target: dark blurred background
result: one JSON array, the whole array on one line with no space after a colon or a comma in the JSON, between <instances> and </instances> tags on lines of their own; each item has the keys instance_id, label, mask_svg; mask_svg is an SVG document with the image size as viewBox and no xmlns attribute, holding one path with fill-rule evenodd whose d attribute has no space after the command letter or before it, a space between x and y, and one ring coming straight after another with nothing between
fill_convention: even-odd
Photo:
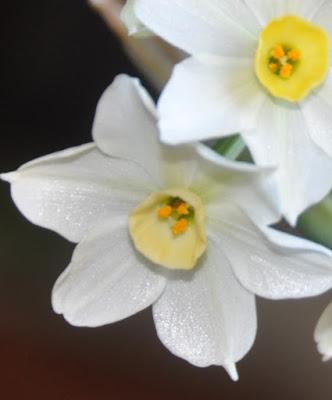
<instances>
[{"instance_id":1,"label":"dark blurred background","mask_svg":"<svg viewBox=\"0 0 332 400\"><path fill-rule=\"evenodd\" d=\"M149 309L127 320L99 329L85 329L72 327L52 311L50 301L51 288L56 278L69 262L73 246L57 235L28 223L18 212L11 201L8 184L0 182L0 399L68 400L143 399L245 399L328 400L332 398L332 363L322 364L312 338L315 324L321 312L332 298L329 294L314 299L274 302L258 299L259 330L255 347L238 365L241 380L237 383L232 383L222 368L198 369L172 355L158 342ZM0 121L1 129L0 168L2 172L15 169L21 164L38 156L89 141L95 106L102 92L119 72L139 75L126 56L119 42L110 32L100 17L82 0L46 0L23 1L10 0L1 4L0 39L1 44L0 83Z\"/></svg>"}]
</instances>

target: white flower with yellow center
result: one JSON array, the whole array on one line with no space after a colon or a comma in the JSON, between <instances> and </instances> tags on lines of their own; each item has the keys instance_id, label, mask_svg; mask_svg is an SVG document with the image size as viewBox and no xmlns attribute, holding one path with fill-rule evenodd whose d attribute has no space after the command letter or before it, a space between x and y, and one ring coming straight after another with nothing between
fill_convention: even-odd
<instances>
[{"instance_id":1,"label":"white flower with yellow center","mask_svg":"<svg viewBox=\"0 0 332 400\"><path fill-rule=\"evenodd\" d=\"M151 100L137 81L122 75L106 90L99 103L93 129L94 143L70 149L32 161L13 172L0 176L10 182L14 201L23 214L34 223L54 230L73 242L79 242L70 264L55 284L52 300L55 311L62 314L73 325L95 327L123 319L153 304L153 315L159 338L173 353L200 367L214 364L224 366L233 378L237 379L235 363L243 357L252 346L256 332L256 313L254 293L270 298L301 297L320 294L332 286L331 252L319 246L274 230L265 226L279 218L273 202L274 195L271 171L225 161L203 145L191 145L174 148L159 143L155 109ZM204 153L206 158L202 160L199 153Z\"/></svg>"},{"instance_id":2,"label":"white flower with yellow center","mask_svg":"<svg viewBox=\"0 0 332 400\"><path fill-rule=\"evenodd\" d=\"M204 139L208 137L221 137L240 131L257 164L264 165L278 166L278 182L283 213L292 225L303 210L322 199L332 187L332 76L330 68L330 36L332 32L332 0L135 0L134 9L136 16L155 33L193 56L178 65L159 102L161 138L168 143L178 143Z\"/></svg>"}]
</instances>

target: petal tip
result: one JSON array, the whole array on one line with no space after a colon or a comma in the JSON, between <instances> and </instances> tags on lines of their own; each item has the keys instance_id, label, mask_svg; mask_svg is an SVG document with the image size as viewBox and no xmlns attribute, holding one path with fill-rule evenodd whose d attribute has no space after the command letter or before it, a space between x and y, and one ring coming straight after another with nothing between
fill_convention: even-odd
<instances>
[{"instance_id":1,"label":"petal tip","mask_svg":"<svg viewBox=\"0 0 332 400\"><path fill-rule=\"evenodd\" d=\"M0 175L0 179L7 182L12 183L15 179L17 177L17 173L15 172L10 172L6 173L1 173Z\"/></svg>"},{"instance_id":2,"label":"petal tip","mask_svg":"<svg viewBox=\"0 0 332 400\"><path fill-rule=\"evenodd\" d=\"M237 370L236 365L234 362L230 361L226 361L224 367L233 381L235 381L235 382L239 380L239 376Z\"/></svg>"}]
</instances>

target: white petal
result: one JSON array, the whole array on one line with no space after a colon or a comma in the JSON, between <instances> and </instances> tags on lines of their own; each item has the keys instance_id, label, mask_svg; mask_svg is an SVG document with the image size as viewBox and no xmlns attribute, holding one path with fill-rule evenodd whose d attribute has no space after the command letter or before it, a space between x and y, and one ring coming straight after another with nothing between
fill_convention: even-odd
<instances>
[{"instance_id":1,"label":"white petal","mask_svg":"<svg viewBox=\"0 0 332 400\"><path fill-rule=\"evenodd\" d=\"M305 19L311 20L322 5L326 0L243 0L247 5L253 12L253 13L261 24L261 26L265 26L270 20L283 16L288 15L295 15L301 17Z\"/></svg>"},{"instance_id":2,"label":"white petal","mask_svg":"<svg viewBox=\"0 0 332 400\"><path fill-rule=\"evenodd\" d=\"M123 160L113 159L104 155L93 145L85 145L46 156L24 165L17 171L0 177L11 182L11 191L14 202L19 209L31 222L55 231L72 241L77 242L94 226L106 218L126 214L138 204L154 188L148 175L135 164Z\"/></svg>"},{"instance_id":3,"label":"white petal","mask_svg":"<svg viewBox=\"0 0 332 400\"><path fill-rule=\"evenodd\" d=\"M102 325L120 320L139 312L153 303L161 294L165 286L165 278L157 272L159 268L152 265L140 256L134 249L128 234L127 219L118 217L109 220L92 231L76 248L70 265L59 278L53 289L52 302L55 311L64 315L67 321L73 325L93 327Z\"/></svg>"},{"instance_id":4,"label":"white petal","mask_svg":"<svg viewBox=\"0 0 332 400\"><path fill-rule=\"evenodd\" d=\"M136 162L145 168L148 173L158 182L160 178L160 151L159 136L156 119L156 111L152 100L146 91L140 84L138 80L124 75L118 75L114 81L106 90L99 101L96 112L93 129L93 137L99 148L108 155L125 158Z\"/></svg>"},{"instance_id":5,"label":"white petal","mask_svg":"<svg viewBox=\"0 0 332 400\"><path fill-rule=\"evenodd\" d=\"M332 26L331 22L332 14L332 2L329 0L318 0L320 1L316 3L321 5L319 6L321 7L317 7L317 11L312 19L313 23L316 24L324 29L329 33L330 37L331 40L332 36ZM311 0L314 1L316 0Z\"/></svg>"},{"instance_id":6,"label":"white petal","mask_svg":"<svg viewBox=\"0 0 332 400\"><path fill-rule=\"evenodd\" d=\"M324 311L321 316L316 326L314 334L314 338L317 344L318 351L323 355L323 361L329 361L332 357L332 303L330 303Z\"/></svg>"},{"instance_id":7,"label":"white petal","mask_svg":"<svg viewBox=\"0 0 332 400\"><path fill-rule=\"evenodd\" d=\"M210 237L207 258L191 273L175 274L170 279L163 294L153 306L153 313L157 331L159 338L171 352L197 366L204 367L211 365L221 365L227 370L233 379L238 379L234 363L243 358L254 342L256 331L256 314L254 296L243 288L236 279L227 260L216 243Z\"/></svg>"},{"instance_id":8,"label":"white petal","mask_svg":"<svg viewBox=\"0 0 332 400\"><path fill-rule=\"evenodd\" d=\"M332 74L330 70L329 76L320 89L319 89L300 104L312 139L318 146L332 158Z\"/></svg>"},{"instance_id":9,"label":"white petal","mask_svg":"<svg viewBox=\"0 0 332 400\"><path fill-rule=\"evenodd\" d=\"M202 1L192 0L135 0L135 12L138 17L146 26L172 44L191 54L203 53L234 57L247 57L254 54L259 26L255 18L245 5L242 0L206 0Z\"/></svg>"},{"instance_id":10,"label":"white petal","mask_svg":"<svg viewBox=\"0 0 332 400\"><path fill-rule=\"evenodd\" d=\"M219 206L220 202L227 201L237 205L247 212L250 217L254 220L256 224L263 226L278 222L281 217L281 213L279 204L275 178L275 169L264 167L257 167L256 165L240 162L236 162L225 159L204 145L198 144L196 147L198 152L203 158L200 163L200 171L209 177L209 182L201 190L198 186L197 191L202 193L202 197L206 200L207 208L212 209Z\"/></svg>"},{"instance_id":11,"label":"white petal","mask_svg":"<svg viewBox=\"0 0 332 400\"><path fill-rule=\"evenodd\" d=\"M220 206L219 213L210 218L209 229L213 229L216 239L230 261L238 279L248 290L262 297L274 299L309 297L323 293L332 287L332 252L325 248L308 241L270 228L260 229L243 213L233 207Z\"/></svg>"},{"instance_id":12,"label":"white petal","mask_svg":"<svg viewBox=\"0 0 332 400\"><path fill-rule=\"evenodd\" d=\"M139 37L149 35L150 33L146 28L139 20L136 16L135 12L134 11L134 6L135 0L127 0L121 12L121 19L127 27L129 35L134 35Z\"/></svg>"},{"instance_id":13,"label":"white petal","mask_svg":"<svg viewBox=\"0 0 332 400\"><path fill-rule=\"evenodd\" d=\"M193 58L189 58L175 67L172 77L162 93L158 106L160 114L160 128L162 141L173 144L229 135L238 132L247 131L254 128L258 109L265 97L263 92L259 86L255 77L250 62L226 59L221 63L209 63L199 61Z\"/></svg>"},{"instance_id":14,"label":"white petal","mask_svg":"<svg viewBox=\"0 0 332 400\"><path fill-rule=\"evenodd\" d=\"M312 205L318 202L326 196L332 187L332 159L320 148L314 143L310 136L310 127L307 123L301 110L298 105L292 105L284 102L267 99L259 114L257 122L257 131L242 135L250 149L255 161L259 165L273 165L278 167L278 173L277 178L281 202L282 212L291 224L295 224L299 214Z\"/></svg>"}]
</instances>

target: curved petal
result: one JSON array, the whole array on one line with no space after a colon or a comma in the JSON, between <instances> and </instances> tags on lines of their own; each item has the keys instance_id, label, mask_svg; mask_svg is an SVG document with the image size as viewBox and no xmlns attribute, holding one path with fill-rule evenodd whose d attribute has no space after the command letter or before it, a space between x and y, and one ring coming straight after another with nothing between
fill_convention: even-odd
<instances>
[{"instance_id":1,"label":"curved petal","mask_svg":"<svg viewBox=\"0 0 332 400\"><path fill-rule=\"evenodd\" d=\"M309 132L312 139L318 146L332 158L332 73L330 70L329 76L319 90L318 90L300 104L304 116L308 125Z\"/></svg>"},{"instance_id":2,"label":"curved petal","mask_svg":"<svg viewBox=\"0 0 332 400\"><path fill-rule=\"evenodd\" d=\"M226 136L241 131L247 131L254 128L257 116L257 111L265 97L264 93L258 85L250 63L246 62L227 59L217 63L210 63L197 60L193 58L189 58L176 66L169 82L166 86L159 100L158 108L160 115L160 122L161 138L163 142L174 144L199 140L214 137Z\"/></svg>"},{"instance_id":3,"label":"curved petal","mask_svg":"<svg viewBox=\"0 0 332 400\"><path fill-rule=\"evenodd\" d=\"M197 54L202 53L234 57L248 57L255 53L256 37L259 31L259 26L255 18L245 5L242 0L206 0L202 1L192 0L135 0L135 12L139 19L150 29L167 41L190 54Z\"/></svg>"},{"instance_id":4,"label":"curved petal","mask_svg":"<svg viewBox=\"0 0 332 400\"><path fill-rule=\"evenodd\" d=\"M135 0L127 0L126 3L122 9L121 14L121 19L126 26L128 30L128 34L130 35L134 35L137 37L147 36L151 34L152 33L148 30L146 28L139 20L136 16L134 9L134 6Z\"/></svg>"},{"instance_id":5,"label":"curved petal","mask_svg":"<svg viewBox=\"0 0 332 400\"><path fill-rule=\"evenodd\" d=\"M272 299L299 298L317 295L326 291L332 287L332 252L325 248L308 241L270 228L258 229L244 213L232 207L220 206L219 214L215 213L214 217L211 221L209 227L215 234L216 240L227 256L240 282L250 291L260 296Z\"/></svg>"},{"instance_id":6,"label":"curved petal","mask_svg":"<svg viewBox=\"0 0 332 400\"><path fill-rule=\"evenodd\" d=\"M118 215L127 215L154 187L148 175L134 163L104 156L93 144L89 144L70 149L37 159L24 165L15 172L0 175L2 179L8 180L11 184L12 197L16 205L26 218L33 223L57 232L71 241L78 242L94 226L108 217L111 218Z\"/></svg>"},{"instance_id":7,"label":"curved petal","mask_svg":"<svg viewBox=\"0 0 332 400\"><path fill-rule=\"evenodd\" d=\"M54 310L59 314L63 314L66 320L73 325L78 326L96 327L123 319L140 311L152 304L161 294L165 286L165 278L158 272L158 268L139 256L133 247L128 234L127 219L116 217L95 228L76 248L70 265L59 278L54 287L52 295L52 302Z\"/></svg>"},{"instance_id":8,"label":"curved petal","mask_svg":"<svg viewBox=\"0 0 332 400\"><path fill-rule=\"evenodd\" d=\"M259 165L273 165L278 167L277 178L281 202L282 212L292 225L296 223L298 215L307 208L323 199L332 188L332 159L320 148L313 142L310 136L310 128L299 106L277 101L268 98L261 109L257 123L257 130L242 136L248 145L255 161Z\"/></svg>"},{"instance_id":9,"label":"curved petal","mask_svg":"<svg viewBox=\"0 0 332 400\"><path fill-rule=\"evenodd\" d=\"M243 288L236 279L227 260L221 251L219 245L210 237L209 246L206 260L191 273L182 274L177 273L170 279L163 294L153 306L153 314L159 338L171 352L197 366L204 367L211 365L222 365L234 380L238 378L235 365L251 348L255 338L256 330L256 313L254 296Z\"/></svg>"},{"instance_id":10,"label":"curved petal","mask_svg":"<svg viewBox=\"0 0 332 400\"><path fill-rule=\"evenodd\" d=\"M207 213L211 209L212 213L213 208L223 202L227 201L237 205L247 212L250 217L254 220L256 224L263 226L278 222L281 218L281 213L278 198L275 176L275 169L266 167L258 167L255 165L242 162L235 162L226 159L204 145L200 144L195 146L202 159L200 162L200 167L197 172L204 174L201 183L196 176L199 183L195 186L196 192L202 193L202 197L207 205Z\"/></svg>"},{"instance_id":11,"label":"curved petal","mask_svg":"<svg viewBox=\"0 0 332 400\"><path fill-rule=\"evenodd\" d=\"M159 135L157 127L156 112L152 99L140 84L138 79L131 78L126 75L118 75L111 85L106 89L98 103L93 128L93 136L94 140L102 151L111 156L120 157L136 162L140 165L159 183L160 179L160 152Z\"/></svg>"},{"instance_id":12,"label":"curved petal","mask_svg":"<svg viewBox=\"0 0 332 400\"><path fill-rule=\"evenodd\" d=\"M318 322L314 332L314 338L317 344L318 351L323 355L323 361L329 361L332 357L332 302L326 308L322 314Z\"/></svg>"},{"instance_id":13,"label":"curved petal","mask_svg":"<svg viewBox=\"0 0 332 400\"><path fill-rule=\"evenodd\" d=\"M257 18L261 25L261 26L265 26L270 20L283 16L288 15L296 15L308 20L311 20L316 14L326 0L243 0L252 11Z\"/></svg>"}]
</instances>

